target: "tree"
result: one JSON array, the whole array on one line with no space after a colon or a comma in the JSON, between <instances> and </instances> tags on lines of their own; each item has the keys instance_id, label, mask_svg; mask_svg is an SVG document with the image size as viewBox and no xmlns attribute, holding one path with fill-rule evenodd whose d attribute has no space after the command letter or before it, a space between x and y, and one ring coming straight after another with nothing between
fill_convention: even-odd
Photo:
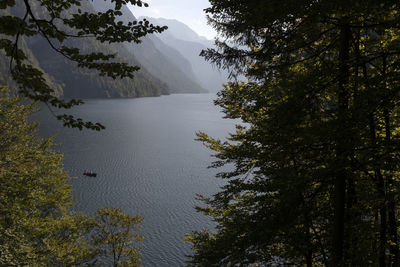
<instances>
[{"instance_id":1,"label":"tree","mask_svg":"<svg viewBox=\"0 0 400 267\"><path fill-rule=\"evenodd\" d=\"M102 262L103 261L115 267L122 266L140 266L141 264L139 252L135 247L133 242L139 242L143 240L143 236L137 233L142 224L143 218L139 216L132 216L125 214L119 209L104 208L97 211L95 218L96 224L92 234L92 245L98 249L98 256Z\"/></svg>"},{"instance_id":2,"label":"tree","mask_svg":"<svg viewBox=\"0 0 400 267\"><path fill-rule=\"evenodd\" d=\"M397 218L399 189L397 184L399 167L398 118L399 58L400 54L398 4L394 1L377 2L373 1L270 1L210 1L211 7L206 9L211 23L227 41L217 41L218 51L210 49L202 52L206 59L231 70L233 76L243 73L250 81L246 83L232 82L225 86L216 103L223 108L227 118L239 118L249 126L239 126L226 142L215 140L203 133L199 133L199 140L215 151L218 159L212 167L234 164L235 170L218 174L228 182L213 198L203 198L207 206L198 209L211 216L217 223L216 233L194 232L189 237L195 252L190 261L193 266L245 265L251 264L357 266L371 265L394 266L399 265L399 251Z\"/></svg>"},{"instance_id":3,"label":"tree","mask_svg":"<svg viewBox=\"0 0 400 267\"><path fill-rule=\"evenodd\" d=\"M52 139L43 140L36 135L35 131L37 123L28 123L28 117L33 111L34 104L22 105L27 100L10 97L5 89L1 86L0 91L0 243L0 266L101 266L103 260L114 254L113 266L140 266L140 256L135 242L141 240L142 236L137 233L143 219L138 216L133 217L122 213L119 209L100 209L95 217L71 212L72 200L71 187L67 183L69 178L62 168L62 156L52 150Z\"/></svg>"},{"instance_id":4,"label":"tree","mask_svg":"<svg viewBox=\"0 0 400 267\"><path fill-rule=\"evenodd\" d=\"M137 66L130 66L125 63L115 62L116 55L99 52L92 52L87 54L81 53L79 48L70 46L69 40L79 38L91 38L104 43L140 42L140 38L149 33L162 32L166 27L155 26L146 20L130 22L126 24L119 21L118 17L122 15L121 8L128 4L147 7L148 5L140 0L114 0L115 8L105 12L93 13L82 11L82 7L89 5L91 1L79 0L68 1L64 0L48 1L33 1L27 0L19 1L11 0L0 2L0 35L0 48L10 60L11 75L20 86L19 93L32 100L39 101L58 108L70 108L75 105L81 105L83 101L73 99L69 101L59 99L55 94L55 90L51 86L40 69L29 61L22 44L24 38L41 37L46 41L49 47L67 59L77 63L78 67L98 70L101 76L108 76L114 79L128 77L133 79L133 73L139 69ZM70 115L64 114L56 117L64 122L64 126L99 130L105 128L98 123L85 122L81 119L76 119ZM14 9L23 10L22 13L9 13Z\"/></svg>"},{"instance_id":5,"label":"tree","mask_svg":"<svg viewBox=\"0 0 400 267\"><path fill-rule=\"evenodd\" d=\"M72 197L70 187L67 183L68 176L62 168L62 156L51 150L52 139L43 140L34 134L36 123L29 123L26 116L33 111L33 105L21 105L22 99L8 97L5 88L1 88L0 103L0 231L1 238L0 243L0 264L6 266L28 266L46 265L50 263L55 250L59 252L63 246L70 255L70 264L85 259L89 251L80 244L72 235L65 239L56 238L56 232L65 236L65 232L59 226L67 221L67 211L71 204ZM74 242L78 243L80 256L72 252L70 247ZM69 216L70 227L74 224L84 224L84 220L76 220ZM57 249L53 246L55 242L59 245Z\"/></svg>"}]
</instances>

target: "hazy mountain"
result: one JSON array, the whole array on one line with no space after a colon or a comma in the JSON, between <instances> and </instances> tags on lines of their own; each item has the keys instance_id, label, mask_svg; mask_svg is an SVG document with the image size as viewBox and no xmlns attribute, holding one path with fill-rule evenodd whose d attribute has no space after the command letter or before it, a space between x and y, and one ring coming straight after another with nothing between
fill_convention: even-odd
<instances>
[{"instance_id":1,"label":"hazy mountain","mask_svg":"<svg viewBox=\"0 0 400 267\"><path fill-rule=\"evenodd\" d=\"M29 59L30 63L45 72L45 78L56 90L58 95L70 98L83 98L124 97L157 96L169 93L168 86L159 79L152 75L144 68L135 73L134 79L115 79L104 77L99 77L97 71L79 68L75 64L53 50L49 46L42 38L36 36L29 38L24 38L21 43ZM68 45L79 48L85 53L96 52L102 52L114 54L118 54L119 60L126 62L132 65L139 65L138 61L123 45L117 44L103 44L91 38L80 38L69 41ZM5 78L6 83L15 89L16 86L9 77L9 72L6 64L0 64L1 75ZM2 11L10 14L19 16L24 7L18 3L13 9ZM86 2L82 2L81 11L95 12L92 6ZM37 3L32 2L31 4L35 11L40 13L40 8ZM0 54L2 63L9 61Z\"/></svg>"},{"instance_id":2,"label":"hazy mountain","mask_svg":"<svg viewBox=\"0 0 400 267\"><path fill-rule=\"evenodd\" d=\"M165 25L169 27L167 31L156 36L160 39L167 45L176 49L190 62L193 70L197 78L201 83L202 86L213 92L218 91L222 89L222 83L226 83L228 75L226 71L220 70L199 56L201 51L208 48L213 47L213 41L212 41L200 36L186 25L176 20L160 18L143 17L139 19L147 18L151 23L159 25Z\"/></svg>"},{"instance_id":3,"label":"hazy mountain","mask_svg":"<svg viewBox=\"0 0 400 267\"><path fill-rule=\"evenodd\" d=\"M21 38L20 43L20 48L24 50L26 55L29 62L38 69L45 73L43 77L46 81L53 89L56 96L61 97L63 94L63 86L56 81L54 77L44 71L41 67L37 59L33 53L28 47L26 43L24 38ZM6 57L4 53L0 50L0 85L6 85L10 89L12 94L16 94L19 87L17 83L12 79L10 71L10 58Z\"/></svg>"},{"instance_id":4,"label":"hazy mountain","mask_svg":"<svg viewBox=\"0 0 400 267\"><path fill-rule=\"evenodd\" d=\"M164 35L168 35L174 38L187 41L199 43L203 44L205 47L209 47L213 46L214 42L212 40L208 40L206 37L200 36L193 30L190 27L183 23L177 20L173 19L157 18L146 17L142 17L140 18L145 18L152 22L155 24L163 25L167 25L169 30L162 34Z\"/></svg>"},{"instance_id":5,"label":"hazy mountain","mask_svg":"<svg viewBox=\"0 0 400 267\"><path fill-rule=\"evenodd\" d=\"M192 69L190 62L175 49L162 42L158 37L168 31L158 35L149 35L142 39L142 43L138 44L126 43L125 46L129 52L133 54L140 64L152 74L167 84L171 93L201 93L206 91L200 84ZM105 11L109 9L114 8L114 4L109 1L100 0L96 0L92 3L96 11ZM136 20L136 19L130 10L125 5L120 11L124 14L119 19L125 23Z\"/></svg>"},{"instance_id":6,"label":"hazy mountain","mask_svg":"<svg viewBox=\"0 0 400 267\"><path fill-rule=\"evenodd\" d=\"M114 79L106 77L100 77L96 71L81 68L77 68L76 64L68 60L49 49L43 49L46 45L45 41L40 38L34 38L29 40L29 47L39 62L41 67L59 83L63 85L64 89L64 96L68 98L93 98L116 97L131 97L156 96L169 93L168 86L160 80L152 75L143 68L135 74L133 79ZM92 52L94 51L108 53L118 53L119 60L127 62L132 65L138 65L138 61L131 55L123 45L110 45L102 44L92 39L87 39L83 40L75 40L70 42L71 46L80 48L82 52Z\"/></svg>"}]
</instances>

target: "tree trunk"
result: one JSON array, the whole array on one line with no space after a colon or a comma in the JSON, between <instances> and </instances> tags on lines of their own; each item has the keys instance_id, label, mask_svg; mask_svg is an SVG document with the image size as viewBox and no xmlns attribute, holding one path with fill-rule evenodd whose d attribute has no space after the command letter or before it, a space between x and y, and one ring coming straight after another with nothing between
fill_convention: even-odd
<instances>
[{"instance_id":1,"label":"tree trunk","mask_svg":"<svg viewBox=\"0 0 400 267\"><path fill-rule=\"evenodd\" d=\"M332 266L344 266L344 260L343 255L345 224L345 208L346 182L349 177L348 169L350 165L349 159L350 141L351 136L349 134L348 124L349 120L348 115L349 95L346 86L349 80L349 65L348 65L351 35L350 28L348 21L344 19L340 27L340 40L339 63L338 99L338 119L337 152L337 163L338 169L334 184L334 212L333 239L332 262Z\"/></svg>"},{"instance_id":2,"label":"tree trunk","mask_svg":"<svg viewBox=\"0 0 400 267\"><path fill-rule=\"evenodd\" d=\"M381 267L385 267L386 265L386 253L387 235L386 231L387 227L387 218L386 199L384 187L384 180L380 170L376 170L376 176L378 180L378 188L379 194L381 198L382 204L381 202L379 213L380 211L380 237L379 258L379 266Z\"/></svg>"},{"instance_id":3,"label":"tree trunk","mask_svg":"<svg viewBox=\"0 0 400 267\"><path fill-rule=\"evenodd\" d=\"M395 210L396 208L396 204L394 199L393 192L389 191L393 189L393 178L390 173L387 178L387 182L389 190L388 197L388 212L389 226L390 246L390 250L391 260L392 266L399 266L399 250L397 234L397 223ZM386 142L387 148L390 148L391 132L390 123L389 112L386 107L384 111L385 122L386 138Z\"/></svg>"},{"instance_id":4,"label":"tree trunk","mask_svg":"<svg viewBox=\"0 0 400 267\"><path fill-rule=\"evenodd\" d=\"M389 236L390 236L390 250L391 260L392 266L399 266L399 250L397 234L397 223L395 209L396 209L396 205L393 194L394 193L390 191L393 189L393 178L390 172L387 178L387 185L389 189L388 198ZM391 133L390 116L388 108L388 102L384 110L385 132L386 132L385 141L388 152L391 147ZM387 57L384 53L383 58L382 72L384 83L384 93L387 89L387 82L386 78L387 64ZM388 171L391 172L391 170Z\"/></svg>"},{"instance_id":5,"label":"tree trunk","mask_svg":"<svg viewBox=\"0 0 400 267\"><path fill-rule=\"evenodd\" d=\"M312 252L311 250L309 251L308 252L306 256L306 266L308 267L312 267Z\"/></svg>"},{"instance_id":6,"label":"tree trunk","mask_svg":"<svg viewBox=\"0 0 400 267\"><path fill-rule=\"evenodd\" d=\"M377 190L379 194L380 205L379 210L379 217L380 221L379 226L379 240L378 257L379 267L386 267L386 256L387 234L387 219L386 196L385 183L384 178L382 174L381 169L377 168L374 168ZM375 120L373 111L369 116L369 125L371 142L371 146L374 147L377 145ZM363 74L365 81L365 85L367 89L369 89L367 72L367 68L365 64L363 66Z\"/></svg>"}]
</instances>

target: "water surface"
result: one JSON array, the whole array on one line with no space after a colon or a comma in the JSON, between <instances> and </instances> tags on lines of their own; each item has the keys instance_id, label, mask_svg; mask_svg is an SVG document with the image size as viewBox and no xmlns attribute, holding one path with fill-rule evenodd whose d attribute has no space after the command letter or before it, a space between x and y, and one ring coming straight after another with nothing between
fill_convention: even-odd
<instances>
[{"instance_id":1,"label":"water surface","mask_svg":"<svg viewBox=\"0 0 400 267\"><path fill-rule=\"evenodd\" d=\"M97 132L63 128L47 111L42 112L41 134L45 136L55 135L60 151L65 154L64 166L70 175L78 178L72 181L75 203L74 210L93 214L98 208L107 207L121 208L124 212L134 215L139 214L145 218L142 233L146 239L142 245L142 254L143 266L183 266L186 259L185 255L191 254L190 244L183 242L185 234L191 230L212 229L210 219L195 211L194 206L201 204L195 198L196 194L210 195L218 191L221 182L214 178L217 170L207 168L213 159L209 155L213 153L195 140L197 131L204 131L214 137L225 138L234 128L235 121L223 119L220 110L212 104L213 94L189 95L182 94L152 98L97 100L90 100L84 105L73 110L74 115L95 122L100 122L107 127L105 131ZM84 169L98 172L97 178L87 178L82 176Z\"/></svg>"}]
</instances>

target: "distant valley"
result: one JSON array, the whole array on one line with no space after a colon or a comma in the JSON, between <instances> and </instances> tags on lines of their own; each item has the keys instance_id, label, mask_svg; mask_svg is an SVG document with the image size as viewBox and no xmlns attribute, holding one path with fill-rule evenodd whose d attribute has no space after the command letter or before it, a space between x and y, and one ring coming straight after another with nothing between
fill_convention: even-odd
<instances>
[{"instance_id":1,"label":"distant valley","mask_svg":"<svg viewBox=\"0 0 400 267\"><path fill-rule=\"evenodd\" d=\"M186 25L176 20L147 18L138 18L148 20L154 24L162 26L166 25L170 28L161 34L150 34L143 38L140 44L127 43L121 44L105 44L89 38L79 38L69 41L67 45L78 48L85 52L101 52L118 54L118 60L142 67L132 79L113 79L106 77L99 77L97 72L77 67L75 63L71 62L52 50L43 38L23 38L22 44L31 63L45 72L45 78L55 91L58 96L66 98L114 98L155 96L178 93L198 93L215 92L221 90L221 84L227 80L227 74L218 70L199 56L201 50L213 46L213 41L200 37ZM110 1L96 0L92 3L86 2L80 9L89 12L105 11L113 7ZM8 60L0 54L1 61L0 68L2 77L11 88L17 87L9 77ZM137 20L127 7L123 7L120 19L124 22ZM20 15L19 5L8 11L11 15Z\"/></svg>"}]
</instances>

